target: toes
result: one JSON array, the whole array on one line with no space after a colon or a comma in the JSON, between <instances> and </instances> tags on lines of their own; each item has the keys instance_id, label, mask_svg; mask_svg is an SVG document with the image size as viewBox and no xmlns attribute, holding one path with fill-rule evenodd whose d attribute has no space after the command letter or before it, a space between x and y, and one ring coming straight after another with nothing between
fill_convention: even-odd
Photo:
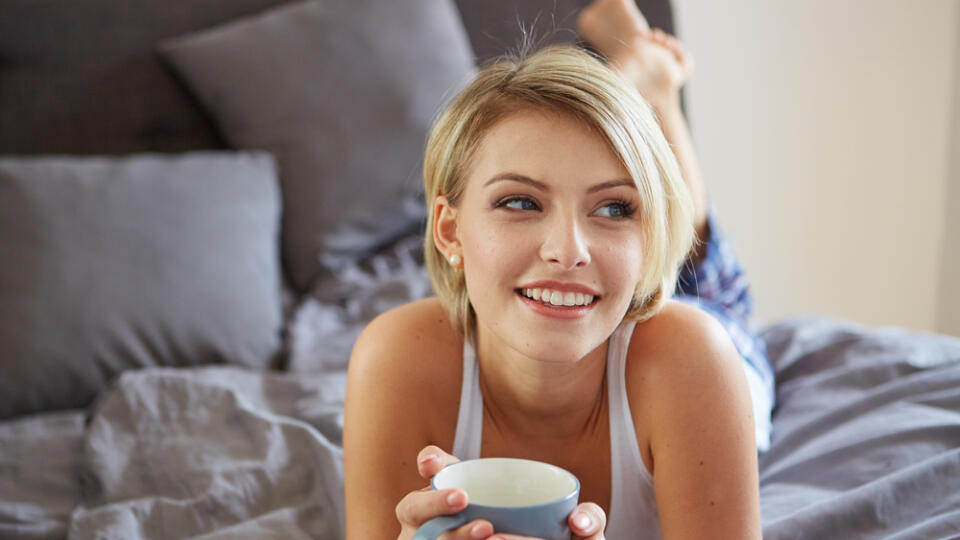
<instances>
[{"instance_id":1,"label":"toes","mask_svg":"<svg viewBox=\"0 0 960 540\"><path fill-rule=\"evenodd\" d=\"M659 29L653 29L644 36L644 37L651 42L655 44L660 46L667 47L667 43L665 38L666 34Z\"/></svg>"},{"instance_id":2,"label":"toes","mask_svg":"<svg viewBox=\"0 0 960 540\"><path fill-rule=\"evenodd\" d=\"M680 47L681 45L679 40L674 36L666 32L659 28L653 28L650 33L651 37L656 40L672 46Z\"/></svg>"},{"instance_id":3,"label":"toes","mask_svg":"<svg viewBox=\"0 0 960 540\"><path fill-rule=\"evenodd\" d=\"M678 61L686 54L682 42L672 35L666 33L659 29L653 29L651 36L654 40L654 41L668 49L677 57Z\"/></svg>"},{"instance_id":4,"label":"toes","mask_svg":"<svg viewBox=\"0 0 960 540\"><path fill-rule=\"evenodd\" d=\"M675 38L671 36L668 40L668 46L676 52L679 53L683 53L684 49L683 45L680 41Z\"/></svg>"}]
</instances>

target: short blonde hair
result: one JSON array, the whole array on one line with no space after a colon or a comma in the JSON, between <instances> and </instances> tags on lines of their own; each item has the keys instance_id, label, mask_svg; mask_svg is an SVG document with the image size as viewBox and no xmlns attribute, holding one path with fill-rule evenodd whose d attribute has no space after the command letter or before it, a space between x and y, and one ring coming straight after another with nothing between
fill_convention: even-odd
<instances>
[{"instance_id":1,"label":"short blonde hair","mask_svg":"<svg viewBox=\"0 0 960 540\"><path fill-rule=\"evenodd\" d=\"M643 274L624 319L641 321L653 316L673 294L678 271L694 242L693 205L676 159L659 126L651 108L632 85L588 52L568 45L553 45L522 57L500 59L482 68L474 79L457 95L435 120L427 138L423 170L428 217L424 245L425 262L435 291L448 312L455 327L467 338L475 338L476 314L469 300L463 271L451 267L434 243L434 202L441 194L456 208L463 195L471 162L485 134L500 120L517 111L533 108L571 116L585 122L605 139L636 183L640 196L639 213L643 230Z\"/></svg>"}]
</instances>

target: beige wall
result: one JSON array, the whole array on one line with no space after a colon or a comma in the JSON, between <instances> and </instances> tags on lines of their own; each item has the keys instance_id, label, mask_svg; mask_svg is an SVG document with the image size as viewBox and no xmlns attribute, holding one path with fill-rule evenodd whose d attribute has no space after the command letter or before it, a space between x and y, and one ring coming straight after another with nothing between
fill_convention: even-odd
<instances>
[{"instance_id":1,"label":"beige wall","mask_svg":"<svg viewBox=\"0 0 960 540\"><path fill-rule=\"evenodd\" d=\"M960 31L955 31L952 131L950 136L949 147L950 158L945 203L944 235L938 304L937 330L949 334L960 336ZM960 28L960 8L955 14L956 28Z\"/></svg>"},{"instance_id":2,"label":"beige wall","mask_svg":"<svg viewBox=\"0 0 960 540\"><path fill-rule=\"evenodd\" d=\"M948 205L954 218L960 208L956 161L951 163L952 104L956 95L954 72L960 58L957 43L960 0L835 0L777 1L745 0L674 0L680 35L696 59L696 72L687 89L688 108L703 170L722 224L732 237L754 284L759 324L798 314L821 314L877 325L894 324L920 330L938 330L938 322L960 319L956 280L944 274L949 260L956 265L960 245L946 232Z\"/></svg>"}]
</instances>

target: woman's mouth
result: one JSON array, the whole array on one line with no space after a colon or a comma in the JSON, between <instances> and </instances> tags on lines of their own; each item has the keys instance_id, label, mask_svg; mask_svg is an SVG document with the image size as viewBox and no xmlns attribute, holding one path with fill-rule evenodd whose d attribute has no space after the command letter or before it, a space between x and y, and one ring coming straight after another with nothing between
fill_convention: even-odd
<instances>
[{"instance_id":1,"label":"woman's mouth","mask_svg":"<svg viewBox=\"0 0 960 540\"><path fill-rule=\"evenodd\" d=\"M547 289L515 289L516 294L522 303L538 314L557 319L576 319L586 316L593 310L601 297L579 293L564 292Z\"/></svg>"},{"instance_id":2,"label":"woman's mouth","mask_svg":"<svg viewBox=\"0 0 960 540\"><path fill-rule=\"evenodd\" d=\"M580 293L568 292L563 292L556 290L536 288L525 288L523 289L516 289L516 292L524 297L555 308L574 307L581 307L593 304L597 298L592 295Z\"/></svg>"}]
</instances>

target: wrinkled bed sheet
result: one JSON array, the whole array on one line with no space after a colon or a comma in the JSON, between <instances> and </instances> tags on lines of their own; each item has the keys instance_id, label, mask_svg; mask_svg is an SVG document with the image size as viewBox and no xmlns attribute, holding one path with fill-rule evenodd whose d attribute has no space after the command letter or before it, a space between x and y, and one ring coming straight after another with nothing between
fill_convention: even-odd
<instances>
[{"instance_id":1,"label":"wrinkled bed sheet","mask_svg":"<svg viewBox=\"0 0 960 540\"><path fill-rule=\"evenodd\" d=\"M960 537L960 339L890 328L869 329L847 322L818 318L788 320L762 332L777 375L777 407L774 412L772 446L760 459L761 502L765 539L875 538L918 539Z\"/></svg>"},{"instance_id":2,"label":"wrinkled bed sheet","mask_svg":"<svg viewBox=\"0 0 960 540\"><path fill-rule=\"evenodd\" d=\"M215 538L341 538L343 534L343 485L341 441L345 372L311 376L299 374L267 374L230 367L155 369L126 373L95 403L87 426L80 411L20 419L0 426L0 538L150 539Z\"/></svg>"},{"instance_id":3,"label":"wrinkled bed sheet","mask_svg":"<svg viewBox=\"0 0 960 540\"><path fill-rule=\"evenodd\" d=\"M0 538L343 538L343 519L341 431L345 372L334 368L322 374L260 373L229 367L155 369L124 374L90 410L86 426L83 411L48 414L0 423ZM812 318L786 321L762 332L778 375L778 398L771 450L760 457L761 501L765 538L950 538L960 532L960 340L892 328L870 329L835 320Z\"/></svg>"}]
</instances>

